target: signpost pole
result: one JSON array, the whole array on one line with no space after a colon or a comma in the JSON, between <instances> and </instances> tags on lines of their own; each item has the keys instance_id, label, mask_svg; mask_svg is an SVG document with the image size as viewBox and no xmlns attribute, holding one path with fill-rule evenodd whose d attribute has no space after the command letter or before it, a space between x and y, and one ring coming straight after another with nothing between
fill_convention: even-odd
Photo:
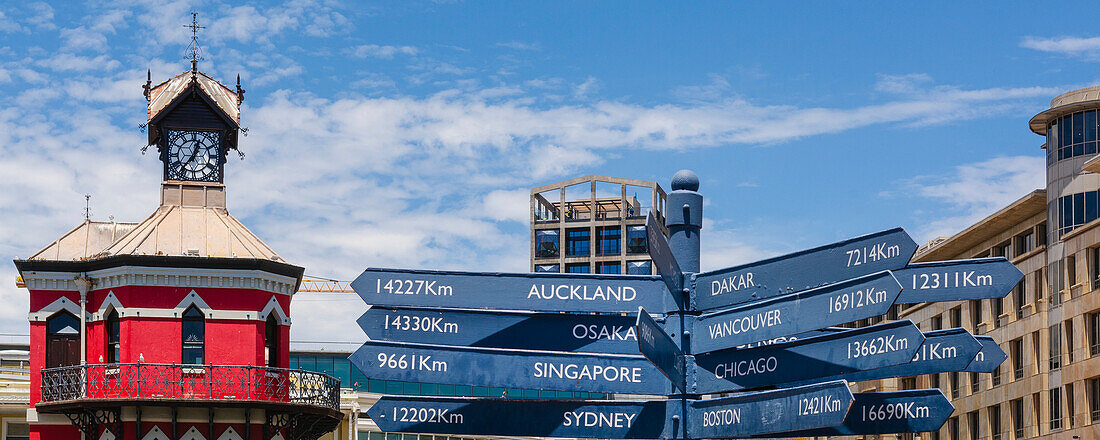
<instances>
[{"instance_id":1,"label":"signpost pole","mask_svg":"<svg viewBox=\"0 0 1100 440\"><path fill-rule=\"evenodd\" d=\"M679 345L683 354L690 353L692 323L698 312L694 312L695 297L694 275L700 271L700 232L702 225L702 216L703 196L697 192L699 188L699 177L691 170L679 170L671 180L671 191L668 195L664 212L666 226L669 232L668 242L672 255L683 273L683 292L672 292L682 295L680 303L687 306L682 309L669 314L668 320L678 320L680 325ZM679 399L682 406L682 414L689 414L688 399L697 400L699 396L691 394L691 390L695 390L693 373ZM687 434L693 428L688 426L688 416L681 419L681 432Z\"/></svg>"}]
</instances>

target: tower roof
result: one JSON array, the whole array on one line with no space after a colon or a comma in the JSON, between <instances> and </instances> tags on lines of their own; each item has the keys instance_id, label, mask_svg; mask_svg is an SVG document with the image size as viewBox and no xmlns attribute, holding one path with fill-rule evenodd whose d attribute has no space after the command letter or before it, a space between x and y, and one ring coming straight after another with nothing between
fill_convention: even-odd
<instances>
[{"instance_id":1,"label":"tower roof","mask_svg":"<svg viewBox=\"0 0 1100 440\"><path fill-rule=\"evenodd\" d=\"M240 124L240 107L241 97L238 93L197 69L193 69L182 73L170 79L150 88L147 98L149 102L148 111L148 120L153 120L163 111L171 106L174 101L188 90L193 84L202 90L225 115L236 123Z\"/></svg>"}]
</instances>

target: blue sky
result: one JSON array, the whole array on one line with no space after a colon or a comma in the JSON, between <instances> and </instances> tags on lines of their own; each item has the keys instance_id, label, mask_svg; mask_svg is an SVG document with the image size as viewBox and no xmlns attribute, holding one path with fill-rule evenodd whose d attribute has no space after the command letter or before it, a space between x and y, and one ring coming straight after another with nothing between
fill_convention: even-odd
<instances>
[{"instance_id":1,"label":"blue sky","mask_svg":"<svg viewBox=\"0 0 1100 440\"><path fill-rule=\"evenodd\" d=\"M676 169L689 168L699 173L706 198L703 268L717 268L896 226L905 227L918 242L953 233L1043 184L1042 138L1027 131L1027 120L1064 91L1095 84L1100 38L1092 21L1096 3L933 2L929 3L723 2L358 2L303 0L241 4L205 1L136 1L0 4L0 237L0 256L8 260L29 255L81 221L84 193L91 193L94 220L140 221L156 208L161 167L153 155L142 155L145 103L140 91L148 68L156 83L186 69L189 11L198 11L204 60L199 68L228 84L239 74L247 91L241 123L250 130L240 147L248 157L228 163L229 210L289 260L316 276L350 279L369 266L525 271L527 266L527 188L588 173L667 182ZM295 301L297 339L359 338L335 314L355 318L358 299L300 295ZM26 293L0 282L0 332L25 332ZM0 268L2 280L15 278L14 266Z\"/></svg>"}]
</instances>

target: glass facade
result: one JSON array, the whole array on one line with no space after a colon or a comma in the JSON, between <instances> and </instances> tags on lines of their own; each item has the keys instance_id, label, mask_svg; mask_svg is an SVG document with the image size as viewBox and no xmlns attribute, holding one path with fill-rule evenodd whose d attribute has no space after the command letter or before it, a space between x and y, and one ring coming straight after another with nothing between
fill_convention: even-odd
<instances>
[{"instance_id":1,"label":"glass facade","mask_svg":"<svg viewBox=\"0 0 1100 440\"><path fill-rule=\"evenodd\" d=\"M618 262L601 262L597 264L597 273L604 274L622 274L622 265Z\"/></svg>"},{"instance_id":2,"label":"glass facade","mask_svg":"<svg viewBox=\"0 0 1100 440\"><path fill-rule=\"evenodd\" d=\"M557 257L559 254L559 234L558 230L539 230L535 232L536 244L536 257L543 258Z\"/></svg>"},{"instance_id":3,"label":"glass facade","mask_svg":"<svg viewBox=\"0 0 1100 440\"><path fill-rule=\"evenodd\" d=\"M651 261L632 261L626 263L627 269L627 274L634 275L651 275Z\"/></svg>"},{"instance_id":4,"label":"glass facade","mask_svg":"<svg viewBox=\"0 0 1100 440\"><path fill-rule=\"evenodd\" d=\"M627 226L627 236L626 245L628 254L643 254L647 252L647 235L645 226Z\"/></svg>"},{"instance_id":5,"label":"glass facade","mask_svg":"<svg viewBox=\"0 0 1100 440\"><path fill-rule=\"evenodd\" d=\"M590 252L591 236L588 228L584 228L582 229L572 229L566 230L566 236L567 256L588 256Z\"/></svg>"},{"instance_id":6,"label":"glass facade","mask_svg":"<svg viewBox=\"0 0 1100 440\"><path fill-rule=\"evenodd\" d=\"M347 358L347 354L290 354L290 368L325 373L333 376L341 381L341 387L369 393L438 396L501 397L505 395L509 398L604 399L606 394L598 393L558 391L546 391L512 388L481 387L476 386L434 384L367 379Z\"/></svg>"},{"instance_id":7,"label":"glass facade","mask_svg":"<svg viewBox=\"0 0 1100 440\"><path fill-rule=\"evenodd\" d=\"M1098 207L1098 198L1100 198L1100 191L1089 191L1060 197L1055 201L1051 202L1048 208L1050 225L1054 225L1058 238L1076 228L1099 218Z\"/></svg>"},{"instance_id":8,"label":"glass facade","mask_svg":"<svg viewBox=\"0 0 1100 440\"><path fill-rule=\"evenodd\" d=\"M598 244L597 255L619 255L621 252L621 229L617 226L610 226L608 227L602 227L597 229L598 237Z\"/></svg>"},{"instance_id":9,"label":"glass facade","mask_svg":"<svg viewBox=\"0 0 1100 440\"><path fill-rule=\"evenodd\" d=\"M1051 123L1047 133L1047 161L1049 165L1061 160L1079 156L1095 154L1097 150L1097 132L1098 120L1096 111L1084 111L1065 116Z\"/></svg>"},{"instance_id":10,"label":"glass facade","mask_svg":"<svg viewBox=\"0 0 1100 440\"><path fill-rule=\"evenodd\" d=\"M552 273L556 273L560 272L559 264L546 264L544 265L535 265L535 272Z\"/></svg>"},{"instance_id":11,"label":"glass facade","mask_svg":"<svg viewBox=\"0 0 1100 440\"><path fill-rule=\"evenodd\" d=\"M589 263L585 262L586 263L572 263L566 265L566 273L590 273L591 271Z\"/></svg>"}]
</instances>

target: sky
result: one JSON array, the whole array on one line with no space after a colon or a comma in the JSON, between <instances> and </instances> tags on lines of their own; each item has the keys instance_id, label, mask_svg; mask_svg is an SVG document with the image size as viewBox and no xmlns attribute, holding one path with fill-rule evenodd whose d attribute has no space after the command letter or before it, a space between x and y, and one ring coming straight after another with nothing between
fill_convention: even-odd
<instances>
[{"instance_id":1,"label":"sky","mask_svg":"<svg viewBox=\"0 0 1100 440\"><path fill-rule=\"evenodd\" d=\"M117 1L0 3L0 259L26 258L83 220L84 194L90 194L92 220L141 221L157 207L162 168L155 154L144 154L146 105L141 89L149 69L155 84L188 69L189 13L198 12L201 70L230 85L239 73L246 93L242 109L242 161L232 156L226 166L227 209L290 262L305 267L308 276L350 280L368 266L526 272L529 259L529 188L593 173L659 182L664 187L679 168L697 172L705 198L702 266L707 271L901 225L919 242L951 235L1044 184L1043 139L1027 130L1027 121L1059 93L1099 83L1100 37L1092 18L1100 7L1094 2L877 2L371 2L304 0L259 2ZM366 308L354 295L300 294L294 298L292 337L298 341L362 341L353 320ZM0 264L0 333L27 334L27 293L14 287L15 267Z\"/></svg>"}]
</instances>

